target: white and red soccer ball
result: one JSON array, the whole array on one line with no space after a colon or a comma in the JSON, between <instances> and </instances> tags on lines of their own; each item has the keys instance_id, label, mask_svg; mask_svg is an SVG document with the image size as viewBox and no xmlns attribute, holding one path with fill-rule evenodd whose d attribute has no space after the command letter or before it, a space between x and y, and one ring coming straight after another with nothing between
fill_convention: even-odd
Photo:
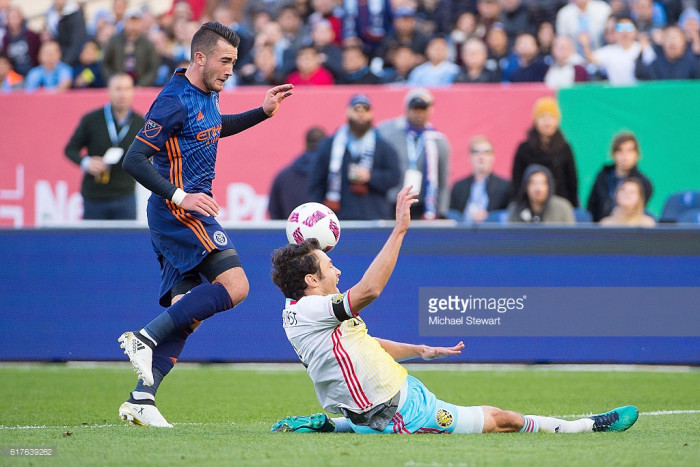
<instances>
[{"instance_id":1,"label":"white and red soccer ball","mask_svg":"<svg viewBox=\"0 0 700 467\"><path fill-rule=\"evenodd\" d=\"M330 251L338 242L340 235L340 224L335 212L323 204L312 202L308 202L301 205L294 209L287 220L286 229L286 234L289 242L298 244L307 239L316 238L324 252Z\"/></svg>"}]
</instances>

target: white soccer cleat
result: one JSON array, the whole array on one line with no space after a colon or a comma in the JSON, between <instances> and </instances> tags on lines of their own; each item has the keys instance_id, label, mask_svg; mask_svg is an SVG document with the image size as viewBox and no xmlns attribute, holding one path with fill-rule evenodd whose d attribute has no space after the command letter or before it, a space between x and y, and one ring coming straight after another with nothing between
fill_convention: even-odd
<instances>
[{"instance_id":1,"label":"white soccer cleat","mask_svg":"<svg viewBox=\"0 0 700 467\"><path fill-rule=\"evenodd\" d=\"M119 415L122 420L127 421L131 424L141 426L150 426L164 428L173 428L173 425L167 422L155 405L145 404L135 404L127 401L122 404L119 409Z\"/></svg>"},{"instance_id":2,"label":"white soccer cleat","mask_svg":"<svg viewBox=\"0 0 700 467\"><path fill-rule=\"evenodd\" d=\"M124 349L124 353L128 356L135 370L145 386L151 386L155 383L152 371L152 348L147 343L132 332L125 332L119 337L120 347Z\"/></svg>"}]
</instances>

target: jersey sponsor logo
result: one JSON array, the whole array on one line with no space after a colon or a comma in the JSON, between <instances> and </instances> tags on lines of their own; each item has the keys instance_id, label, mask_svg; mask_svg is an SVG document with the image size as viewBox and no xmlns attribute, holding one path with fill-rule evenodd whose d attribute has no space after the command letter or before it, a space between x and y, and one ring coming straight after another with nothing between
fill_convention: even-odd
<instances>
[{"instance_id":1,"label":"jersey sponsor logo","mask_svg":"<svg viewBox=\"0 0 700 467\"><path fill-rule=\"evenodd\" d=\"M213 235L213 239L216 244L220 246L222 246L226 245L228 241L226 235L223 231L216 231Z\"/></svg>"},{"instance_id":2,"label":"jersey sponsor logo","mask_svg":"<svg viewBox=\"0 0 700 467\"><path fill-rule=\"evenodd\" d=\"M144 135L149 138L155 138L159 134L162 129L161 125L150 119L146 123L144 127Z\"/></svg>"},{"instance_id":3,"label":"jersey sponsor logo","mask_svg":"<svg viewBox=\"0 0 700 467\"><path fill-rule=\"evenodd\" d=\"M451 426L454 420L454 417L452 413L445 409L441 408L436 413L436 422L440 427L445 428Z\"/></svg>"},{"instance_id":4,"label":"jersey sponsor logo","mask_svg":"<svg viewBox=\"0 0 700 467\"><path fill-rule=\"evenodd\" d=\"M222 126L218 125L206 129L199 132L196 137L198 141L206 141L207 145L215 143L219 140Z\"/></svg>"}]
</instances>

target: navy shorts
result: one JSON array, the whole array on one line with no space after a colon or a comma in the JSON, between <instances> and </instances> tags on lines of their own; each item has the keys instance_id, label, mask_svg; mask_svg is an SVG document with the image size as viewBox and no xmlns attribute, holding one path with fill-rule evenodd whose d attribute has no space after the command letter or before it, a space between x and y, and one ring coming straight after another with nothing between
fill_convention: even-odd
<instances>
[{"instance_id":1,"label":"navy shorts","mask_svg":"<svg viewBox=\"0 0 700 467\"><path fill-rule=\"evenodd\" d=\"M158 258L161 269L160 304L164 306L170 306L170 290L176 285L192 275L191 271L199 265L208 254L216 250L234 249L233 243L219 223L212 217L207 217L195 212L186 211L171 202L156 196L151 196L148 203L147 213L153 248Z\"/></svg>"}]
</instances>

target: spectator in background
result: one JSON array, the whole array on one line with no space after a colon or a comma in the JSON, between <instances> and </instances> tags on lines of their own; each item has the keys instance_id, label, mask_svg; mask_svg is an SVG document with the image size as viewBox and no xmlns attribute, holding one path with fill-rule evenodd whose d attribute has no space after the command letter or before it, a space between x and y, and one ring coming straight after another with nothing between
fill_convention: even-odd
<instances>
[{"instance_id":1,"label":"spectator in background","mask_svg":"<svg viewBox=\"0 0 700 467\"><path fill-rule=\"evenodd\" d=\"M615 205L615 193L622 181L630 177L637 179L642 183L645 203L649 200L653 192L652 182L640 172L637 166L640 156L639 142L632 132L622 132L613 139L611 150L613 160L613 164L603 166L602 170L597 175L586 207L592 216L593 221L597 222L611 213Z\"/></svg>"},{"instance_id":2,"label":"spectator in background","mask_svg":"<svg viewBox=\"0 0 700 467\"><path fill-rule=\"evenodd\" d=\"M386 36L377 51L379 57L385 57L389 49L398 45L408 45L415 53L419 62L424 61L427 46L429 41L429 37L417 29L416 10L411 6L402 6L394 10L393 31Z\"/></svg>"},{"instance_id":3,"label":"spectator in background","mask_svg":"<svg viewBox=\"0 0 700 467\"><path fill-rule=\"evenodd\" d=\"M494 83L502 81L500 74L497 69L492 70L487 68L487 63L488 53L486 45L481 39L474 37L467 40L462 49L462 62L465 64L455 78L455 83Z\"/></svg>"},{"instance_id":4,"label":"spectator in background","mask_svg":"<svg viewBox=\"0 0 700 467\"><path fill-rule=\"evenodd\" d=\"M52 39L58 43L60 47L64 63L72 67L77 64L79 55L82 48L83 44L88 38L86 26L83 12L77 2L73 0L55 0L47 13L46 22L49 33Z\"/></svg>"},{"instance_id":5,"label":"spectator in background","mask_svg":"<svg viewBox=\"0 0 700 467\"><path fill-rule=\"evenodd\" d=\"M47 41L41 45L39 53L39 65L31 69L27 75L25 82L25 92L33 92L40 88L52 91L62 91L71 88L73 76L71 67L61 61L61 50L59 44L55 41Z\"/></svg>"},{"instance_id":6,"label":"spectator in background","mask_svg":"<svg viewBox=\"0 0 700 467\"><path fill-rule=\"evenodd\" d=\"M399 84L407 84L410 73L415 67L418 58L412 48L407 45L398 45L388 50L384 63L385 67L383 71L382 80L384 83Z\"/></svg>"},{"instance_id":7,"label":"spectator in background","mask_svg":"<svg viewBox=\"0 0 700 467\"><path fill-rule=\"evenodd\" d=\"M93 40L88 40L84 45L81 51L78 64L74 67L73 72L74 77L72 86L74 89L95 88L102 88L106 86L105 82L102 75L102 64L100 60L101 51L97 42Z\"/></svg>"},{"instance_id":8,"label":"spectator in background","mask_svg":"<svg viewBox=\"0 0 700 467\"><path fill-rule=\"evenodd\" d=\"M507 79L511 82L543 82L546 74L548 70L548 66L540 56L538 46L535 38L532 34L524 33L517 36L514 47L514 51L517 61L517 66L508 74Z\"/></svg>"},{"instance_id":9,"label":"spectator in background","mask_svg":"<svg viewBox=\"0 0 700 467\"><path fill-rule=\"evenodd\" d=\"M144 118L131 109L134 91L133 79L128 74L115 74L109 81L109 104L86 114L81 120L65 149L65 156L83 169L83 178L81 188L84 204L83 219L98 220L123 220L136 219L135 183L133 178L121 168L123 156L145 123Z\"/></svg>"},{"instance_id":10,"label":"spectator in background","mask_svg":"<svg viewBox=\"0 0 700 467\"><path fill-rule=\"evenodd\" d=\"M700 72L697 58L689 47L683 32L678 26L669 26L664 31L661 47L649 44L646 40L642 48L642 52L637 60L635 72L636 76L639 80L677 80L696 79L700 78Z\"/></svg>"},{"instance_id":11,"label":"spectator in background","mask_svg":"<svg viewBox=\"0 0 700 467\"><path fill-rule=\"evenodd\" d=\"M311 85L330 85L334 84L334 80L333 76L321 63L321 59L318 52L313 46L309 45L299 49L296 59L296 70L287 77L286 82L296 86Z\"/></svg>"},{"instance_id":12,"label":"spectator in background","mask_svg":"<svg viewBox=\"0 0 700 467\"><path fill-rule=\"evenodd\" d=\"M516 193L520 192L522 180L527 167L533 164L538 164L547 168L551 174L552 182L549 186L553 193L568 200L572 206L578 207L578 180L576 166L572 150L560 130L561 113L556 100L551 97L544 97L537 100L533 109L533 116L534 124L528 132L527 139L518 146L514 158L512 172L512 182Z\"/></svg>"},{"instance_id":13,"label":"spectator in background","mask_svg":"<svg viewBox=\"0 0 700 467\"><path fill-rule=\"evenodd\" d=\"M432 87L449 85L453 83L456 76L460 71L459 66L449 60L449 52L447 40L443 37L439 36L435 36L429 41L426 51L428 61L417 66L414 69L410 74L408 80L408 84L414 86L427 86Z\"/></svg>"},{"instance_id":14,"label":"spectator in background","mask_svg":"<svg viewBox=\"0 0 700 467\"><path fill-rule=\"evenodd\" d=\"M239 65L244 64L245 60L250 54L254 44L254 37L246 26L245 22L243 19L241 9L236 9L231 7L227 7L226 4L222 4L213 11L213 20L228 27L238 34L240 38L240 43L238 49L238 54L243 60ZM292 59L292 69L294 67Z\"/></svg>"},{"instance_id":15,"label":"spectator in background","mask_svg":"<svg viewBox=\"0 0 700 467\"><path fill-rule=\"evenodd\" d=\"M238 85L278 85L284 83L284 77L278 69L273 48L271 45L262 45L253 49L253 63L248 63L240 67L236 72L238 76Z\"/></svg>"},{"instance_id":16,"label":"spectator in background","mask_svg":"<svg viewBox=\"0 0 700 467\"><path fill-rule=\"evenodd\" d=\"M137 9L129 9L125 15L124 30L112 37L104 53L103 66L104 77L108 80L115 74L122 73L128 73L134 80L136 86L153 86L156 80L161 60L154 46L142 31L141 10Z\"/></svg>"},{"instance_id":17,"label":"spectator in background","mask_svg":"<svg viewBox=\"0 0 700 467\"><path fill-rule=\"evenodd\" d=\"M692 53L698 58L700 55L700 12L694 8L687 8L681 15L678 25L684 32L689 43ZM659 36L659 40L661 40L661 33Z\"/></svg>"},{"instance_id":18,"label":"spectator in background","mask_svg":"<svg viewBox=\"0 0 700 467\"><path fill-rule=\"evenodd\" d=\"M643 183L638 179L634 177L630 177L623 180L618 186L615 192L615 206L610 215L600 220L600 226L653 227L657 224L654 219L645 213L646 198Z\"/></svg>"},{"instance_id":19,"label":"spectator in background","mask_svg":"<svg viewBox=\"0 0 700 467\"><path fill-rule=\"evenodd\" d=\"M508 223L552 223L575 224L575 219L572 205L568 200L554 194L552 188L555 182L549 169L539 164L533 164L527 167L519 184L520 187L514 200L508 207Z\"/></svg>"},{"instance_id":20,"label":"spectator in background","mask_svg":"<svg viewBox=\"0 0 700 467\"><path fill-rule=\"evenodd\" d=\"M307 22L313 26L318 20L327 20L329 23L334 33L334 43L340 47L343 40L343 23L342 19L343 11L337 4L337 0L311 0L313 11Z\"/></svg>"},{"instance_id":21,"label":"spectator in background","mask_svg":"<svg viewBox=\"0 0 700 467\"><path fill-rule=\"evenodd\" d=\"M498 0L477 0L478 23L476 29L476 34L480 37L484 38L494 25L498 24L500 29L503 31L506 43L506 48L509 49L508 44L507 35L502 24L498 22L501 11L501 6Z\"/></svg>"},{"instance_id":22,"label":"spectator in background","mask_svg":"<svg viewBox=\"0 0 700 467\"><path fill-rule=\"evenodd\" d=\"M644 33L652 37L653 31L663 29L666 25L666 15L662 6L652 0L631 0L631 17L635 22L640 33Z\"/></svg>"},{"instance_id":23,"label":"spectator in background","mask_svg":"<svg viewBox=\"0 0 700 467\"><path fill-rule=\"evenodd\" d=\"M573 0L571 3L561 8L557 14L555 28L558 34L568 35L577 41L581 34L586 34L590 39L591 48L595 50L603 45L603 34L606 22L612 11L609 4L601 0Z\"/></svg>"},{"instance_id":24,"label":"spectator in background","mask_svg":"<svg viewBox=\"0 0 700 467\"><path fill-rule=\"evenodd\" d=\"M494 174L493 167L495 159L493 145L487 137L480 135L472 138L469 147L469 151L473 174L456 182L452 189L448 216L460 221L479 223L484 221L490 211L506 209L512 197L512 187L510 182Z\"/></svg>"},{"instance_id":25,"label":"spectator in background","mask_svg":"<svg viewBox=\"0 0 700 467\"><path fill-rule=\"evenodd\" d=\"M309 191L309 177L314 161L314 152L320 141L326 137L325 131L319 127L310 127L305 134L305 151L288 166L281 170L276 176L272 184L269 195L268 211L270 219L286 219L296 207L312 200Z\"/></svg>"},{"instance_id":26,"label":"spectator in background","mask_svg":"<svg viewBox=\"0 0 700 467\"><path fill-rule=\"evenodd\" d=\"M22 12L17 6L10 5L6 10L7 22L6 32L0 44L1 44L0 52L8 57L12 64L14 71L25 77L30 69L38 65L38 54L41 43L40 36L27 28L26 21Z\"/></svg>"},{"instance_id":27,"label":"spectator in background","mask_svg":"<svg viewBox=\"0 0 700 467\"><path fill-rule=\"evenodd\" d=\"M311 29L311 44L318 52L323 66L333 75L334 79L339 79L343 72L342 65L342 51L335 41L335 34L331 23L328 20L320 19L313 22ZM297 50L289 48L285 53L283 69L288 73L294 70ZM292 64L290 68L288 64Z\"/></svg>"},{"instance_id":28,"label":"spectator in background","mask_svg":"<svg viewBox=\"0 0 700 467\"><path fill-rule=\"evenodd\" d=\"M608 45L592 50L589 36L585 34L579 35L579 41L588 62L602 69L611 85L632 85L636 83L635 72L635 64L641 50L641 45L636 41L637 34L635 22L630 18L622 16L616 19L615 28L616 43Z\"/></svg>"},{"instance_id":29,"label":"spectator in background","mask_svg":"<svg viewBox=\"0 0 700 467\"><path fill-rule=\"evenodd\" d=\"M343 19L343 43L347 46L347 40L355 38L359 39L366 48L366 52L372 57L376 56L375 52L392 29L393 17L391 0L369 0L365 1L355 0L343 0L343 8L345 12Z\"/></svg>"},{"instance_id":30,"label":"spectator in background","mask_svg":"<svg viewBox=\"0 0 700 467\"><path fill-rule=\"evenodd\" d=\"M276 20L280 27L283 39L288 43L290 48L295 50L299 48L309 34L308 28L305 25L294 3L282 3L276 15Z\"/></svg>"},{"instance_id":31,"label":"spectator in background","mask_svg":"<svg viewBox=\"0 0 700 467\"><path fill-rule=\"evenodd\" d=\"M363 94L357 94L352 97L346 110L347 124L341 127L333 136L322 141L316 151L316 156L309 180L309 190L313 201L322 202L335 211L339 219L363 220L392 219L391 203L387 197L388 190L399 184L401 175L396 152L393 147L384 140L373 127L371 103L368 97Z\"/></svg>"},{"instance_id":32,"label":"spectator in background","mask_svg":"<svg viewBox=\"0 0 700 467\"><path fill-rule=\"evenodd\" d=\"M171 48L171 52L174 62L179 63L185 61L189 62L191 58L191 44L193 36L199 28L200 24L194 21L187 21L183 19L178 19L173 24L172 31L174 38Z\"/></svg>"},{"instance_id":33,"label":"spectator in background","mask_svg":"<svg viewBox=\"0 0 700 467\"><path fill-rule=\"evenodd\" d=\"M400 117L385 121L378 125L378 133L392 145L398 154L403 183L389 192L389 199L396 199L396 194L404 186L410 185L419 192L418 203L411 207L411 218L431 220L446 216L449 206L449 170L451 150L447 137L436 129L429 121L434 109L434 97L426 88L412 88L406 95L404 101L405 115Z\"/></svg>"},{"instance_id":34,"label":"spectator in background","mask_svg":"<svg viewBox=\"0 0 700 467\"><path fill-rule=\"evenodd\" d=\"M24 77L12 69L12 64L9 58L5 55L0 53L0 92L5 93L21 89L23 86Z\"/></svg>"},{"instance_id":35,"label":"spectator in background","mask_svg":"<svg viewBox=\"0 0 700 467\"><path fill-rule=\"evenodd\" d=\"M514 45L518 36L526 33L534 36L537 32L536 25L531 21L529 12L522 0L498 0L501 7L501 11L498 20L502 25L508 37L509 45Z\"/></svg>"},{"instance_id":36,"label":"spectator in background","mask_svg":"<svg viewBox=\"0 0 700 467\"><path fill-rule=\"evenodd\" d=\"M478 36L476 32L477 28L477 24L476 15L469 11L465 11L458 17L454 27L450 33L449 40L455 49L455 52L458 60L456 63L461 66L465 65L461 58L463 48L467 40L473 37L482 38L484 36Z\"/></svg>"},{"instance_id":37,"label":"spectator in background","mask_svg":"<svg viewBox=\"0 0 700 467\"><path fill-rule=\"evenodd\" d=\"M434 20L436 24L436 28L435 33L440 34L449 34L455 29L461 29L458 25L464 13L469 13L476 20L477 4L477 0L442 0L437 3L434 13ZM463 38L466 40L469 34Z\"/></svg>"},{"instance_id":38,"label":"spectator in background","mask_svg":"<svg viewBox=\"0 0 700 467\"><path fill-rule=\"evenodd\" d=\"M549 66L551 64L549 56L551 55L554 40L556 36L553 24L549 22L542 22L537 29L537 41L539 48L540 57L542 57Z\"/></svg>"},{"instance_id":39,"label":"spectator in background","mask_svg":"<svg viewBox=\"0 0 700 467\"><path fill-rule=\"evenodd\" d=\"M381 84L381 79L370 70L368 59L361 46L356 45L351 45L343 47L342 58L343 75L335 82L338 84L356 84L360 85L373 84Z\"/></svg>"},{"instance_id":40,"label":"spectator in background","mask_svg":"<svg viewBox=\"0 0 700 467\"><path fill-rule=\"evenodd\" d=\"M502 77L504 72L504 71L508 69L509 61L509 52L506 33L499 24L496 24L492 27L491 27L486 35L486 42L488 49L488 57L486 68L497 71Z\"/></svg>"},{"instance_id":41,"label":"spectator in background","mask_svg":"<svg viewBox=\"0 0 700 467\"><path fill-rule=\"evenodd\" d=\"M571 87L576 83L585 82L589 80L588 74L584 66L585 62L581 56L576 53L575 43L570 36L560 35L555 38L552 49L552 56L553 62L550 66L545 76L544 82L551 88L557 89Z\"/></svg>"}]
</instances>

